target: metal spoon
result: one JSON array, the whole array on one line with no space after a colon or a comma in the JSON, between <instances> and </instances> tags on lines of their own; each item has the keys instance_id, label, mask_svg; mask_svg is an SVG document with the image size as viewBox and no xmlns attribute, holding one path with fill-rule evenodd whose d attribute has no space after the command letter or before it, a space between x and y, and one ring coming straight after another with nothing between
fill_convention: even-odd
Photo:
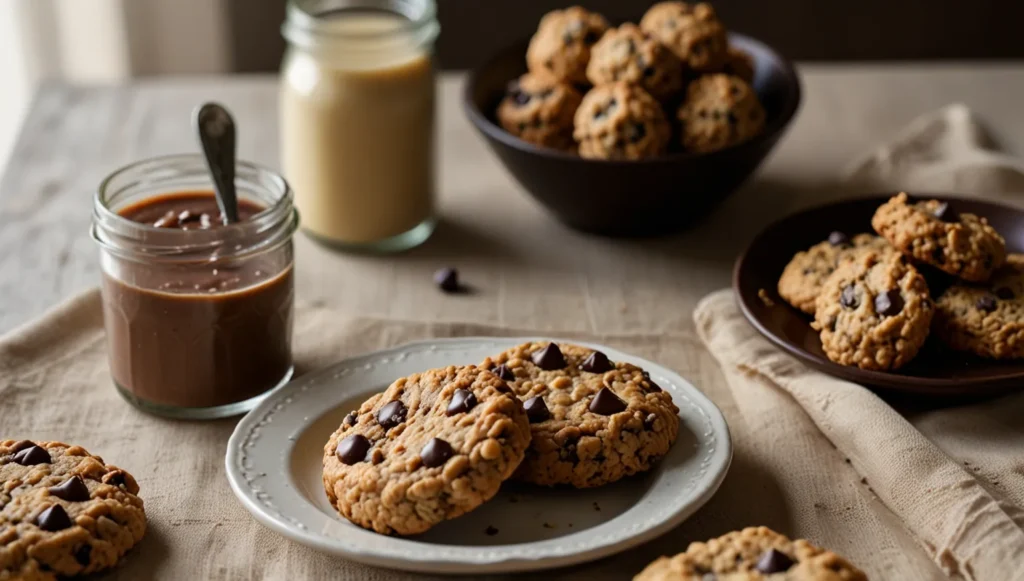
<instances>
[{"instance_id":1,"label":"metal spoon","mask_svg":"<svg viewBox=\"0 0 1024 581\"><path fill-rule=\"evenodd\" d=\"M206 103L196 109L193 118L193 123L198 135L212 178L217 202L225 225L239 221L237 196L235 186L236 136L236 130L234 121L227 109L216 103Z\"/></svg>"}]
</instances>

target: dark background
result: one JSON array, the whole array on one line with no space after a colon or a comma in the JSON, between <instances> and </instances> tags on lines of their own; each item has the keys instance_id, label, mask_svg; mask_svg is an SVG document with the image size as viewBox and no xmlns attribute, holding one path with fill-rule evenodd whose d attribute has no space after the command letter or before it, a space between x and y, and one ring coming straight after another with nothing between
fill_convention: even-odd
<instances>
[{"instance_id":1,"label":"dark background","mask_svg":"<svg viewBox=\"0 0 1024 581\"><path fill-rule=\"evenodd\" d=\"M871 60L1024 58L1024 36L1020 28L1024 18L1024 2L1015 0L715 0L711 2L728 28L757 37L771 45L789 58L803 60ZM540 17L547 11L576 3L600 12L613 21L637 20L653 2L640 0L437 0L442 32L436 49L443 68L470 68L501 47L532 34ZM284 17L285 0L229 0L229 22L233 22L231 43L234 69L241 72L277 71L284 47L279 30Z\"/></svg>"}]
</instances>

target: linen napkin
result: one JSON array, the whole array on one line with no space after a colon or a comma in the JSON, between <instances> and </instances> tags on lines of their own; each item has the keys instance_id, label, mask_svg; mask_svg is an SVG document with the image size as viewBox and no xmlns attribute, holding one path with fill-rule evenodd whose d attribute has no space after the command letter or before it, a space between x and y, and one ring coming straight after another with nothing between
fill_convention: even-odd
<instances>
[{"instance_id":1,"label":"linen napkin","mask_svg":"<svg viewBox=\"0 0 1024 581\"><path fill-rule=\"evenodd\" d=\"M864 488L879 501L872 507L876 515L909 532L936 566L951 578L975 581L1007 581L1024 579L1024 394L958 407L900 413L866 388L812 370L770 345L740 314L731 290L721 290L706 297L694 311L699 336L719 362L738 406L775 418L763 426L763 437L782 442L799 438L801 428L808 419L835 448L834 455L850 465ZM964 105L953 105L917 119L892 141L856 162L847 172L848 179L889 189L948 192L998 198L1024 191L1024 174L1020 162L993 150L982 126ZM895 570L879 571L884 579L902 579ZM836 487L857 483L842 482L843 473L837 473Z\"/></svg>"}]
</instances>

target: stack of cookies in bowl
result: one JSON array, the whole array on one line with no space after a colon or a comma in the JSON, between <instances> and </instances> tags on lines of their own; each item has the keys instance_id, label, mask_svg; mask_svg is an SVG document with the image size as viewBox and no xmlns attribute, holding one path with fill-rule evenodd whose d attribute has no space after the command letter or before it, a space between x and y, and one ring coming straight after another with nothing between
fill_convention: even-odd
<instances>
[{"instance_id":1,"label":"stack of cookies in bowl","mask_svg":"<svg viewBox=\"0 0 1024 581\"><path fill-rule=\"evenodd\" d=\"M707 154L751 139L764 129L765 112L752 87L753 63L748 55L728 44L727 31L709 4L672 1L653 5L638 23L611 27L605 17L577 6L545 14L530 42L526 56L529 71L511 84L497 109L497 120L506 131L536 145L574 152L585 158L635 160L658 156L675 150Z\"/></svg>"},{"instance_id":2,"label":"stack of cookies in bowl","mask_svg":"<svg viewBox=\"0 0 1024 581\"><path fill-rule=\"evenodd\" d=\"M901 192L877 208L871 221L875 234L832 233L828 239L794 255L778 281L778 294L792 306L814 317L812 327L819 332L824 354L835 363L871 370L892 371L909 364L932 336L948 348L971 353L987 359L1024 359L1024 260L1006 252L1005 241L984 216L958 212L951 202L933 199L915 200Z\"/></svg>"},{"instance_id":3,"label":"stack of cookies in bowl","mask_svg":"<svg viewBox=\"0 0 1024 581\"><path fill-rule=\"evenodd\" d=\"M323 484L329 500L341 515L356 525L384 534L413 535L479 507L497 493L502 483L510 478L543 486L598 487L650 469L670 451L679 431L679 411L670 398L639 366L609 360L602 352L570 344L530 342L489 357L477 365L455 366L429 370L399 379L348 414L323 448Z\"/></svg>"}]
</instances>

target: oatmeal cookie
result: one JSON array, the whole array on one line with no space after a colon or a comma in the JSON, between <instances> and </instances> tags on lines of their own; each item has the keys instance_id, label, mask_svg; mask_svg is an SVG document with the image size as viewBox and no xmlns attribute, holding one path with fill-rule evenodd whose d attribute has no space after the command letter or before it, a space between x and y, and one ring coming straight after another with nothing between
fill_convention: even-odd
<instances>
[{"instance_id":1,"label":"oatmeal cookie","mask_svg":"<svg viewBox=\"0 0 1024 581\"><path fill-rule=\"evenodd\" d=\"M777 286L778 294L791 305L811 315L815 314L815 303L824 282L842 260L861 250L870 249L886 252L891 250L887 242L881 237L871 234L858 234L851 238L839 231L834 231L829 235L828 239L813 246L807 250L796 253L784 269Z\"/></svg>"},{"instance_id":2,"label":"oatmeal cookie","mask_svg":"<svg viewBox=\"0 0 1024 581\"><path fill-rule=\"evenodd\" d=\"M628 23L616 28L610 29L592 48L590 61L587 70L587 77L595 86L621 81L639 85L658 100L665 101L679 93L683 85L683 65L674 54L658 41L646 35L634 24Z\"/></svg>"},{"instance_id":3,"label":"oatmeal cookie","mask_svg":"<svg viewBox=\"0 0 1024 581\"><path fill-rule=\"evenodd\" d=\"M635 581L867 581L867 576L842 557L803 540L792 540L765 527L751 527L704 542L691 543L686 552L670 557L662 557L652 563L635 577Z\"/></svg>"},{"instance_id":4,"label":"oatmeal cookie","mask_svg":"<svg viewBox=\"0 0 1024 581\"><path fill-rule=\"evenodd\" d=\"M598 41L608 28L608 23L604 17L578 6L574 6L565 9L549 12L541 19L537 30L529 44L526 57L529 70L536 72L546 72L567 83L587 84L586 71L591 55L591 47Z\"/></svg>"},{"instance_id":5,"label":"oatmeal cookie","mask_svg":"<svg viewBox=\"0 0 1024 581\"><path fill-rule=\"evenodd\" d=\"M915 357L928 335L934 309L925 279L903 256L894 252L864 251L845 261L826 279L816 303L815 321L812 325L820 334L823 351L833 362L873 370L893 370L903 366Z\"/></svg>"},{"instance_id":6,"label":"oatmeal cookie","mask_svg":"<svg viewBox=\"0 0 1024 581\"><path fill-rule=\"evenodd\" d=\"M576 89L570 85L559 81L546 73L526 73L508 87L507 95L500 104L497 113L498 120L506 131L526 141L539 145L564 150L576 147L572 137L574 115L583 98Z\"/></svg>"},{"instance_id":7,"label":"oatmeal cookie","mask_svg":"<svg viewBox=\"0 0 1024 581\"><path fill-rule=\"evenodd\" d=\"M569 484L580 489L599 486L649 469L668 452L678 433L678 411L669 394L663 391L642 369L627 363L610 361L604 354L581 346L543 342L522 344L483 362L480 367L492 367L499 376L504 378L523 401L532 428L532 442L515 476L519 479L542 485Z\"/></svg>"},{"instance_id":8,"label":"oatmeal cookie","mask_svg":"<svg viewBox=\"0 0 1024 581\"><path fill-rule=\"evenodd\" d=\"M727 60L728 50L728 42L726 29L719 20L712 6L704 2L693 4L676 1L668 1L653 5L641 19L640 27L644 32L660 41L677 55L688 68L698 73L720 71Z\"/></svg>"},{"instance_id":9,"label":"oatmeal cookie","mask_svg":"<svg viewBox=\"0 0 1024 581\"><path fill-rule=\"evenodd\" d=\"M346 417L324 448L323 481L329 500L343 517L360 526L386 534L418 534L445 520L462 515L491 498L519 464L530 441L530 427L522 405L503 380L487 370L469 366L430 370L397 380L382 393L373 396Z\"/></svg>"},{"instance_id":10,"label":"oatmeal cookie","mask_svg":"<svg viewBox=\"0 0 1024 581\"><path fill-rule=\"evenodd\" d=\"M765 112L755 93L748 83L739 77L722 74L704 75L689 84L686 99L676 114L681 124L681 138L683 146L689 151L703 153L717 151L749 140L762 132L765 122Z\"/></svg>"},{"instance_id":11,"label":"oatmeal cookie","mask_svg":"<svg viewBox=\"0 0 1024 581\"><path fill-rule=\"evenodd\" d=\"M995 359L1015 359L1024 358L1024 264L1020 255L1009 255L1005 265L995 273L987 285L981 286L958 283L946 290L937 300L933 329L936 335L953 349L971 352L983 357Z\"/></svg>"},{"instance_id":12,"label":"oatmeal cookie","mask_svg":"<svg viewBox=\"0 0 1024 581\"><path fill-rule=\"evenodd\" d=\"M966 213L960 213L949 203L938 200L912 201L906 193L900 193L878 208L872 220L872 227L890 242L896 249L917 261L929 264L969 282L985 282L1004 262L1006 253L1004 239L990 226L985 218Z\"/></svg>"},{"instance_id":13,"label":"oatmeal cookie","mask_svg":"<svg viewBox=\"0 0 1024 581\"><path fill-rule=\"evenodd\" d=\"M580 156L587 158L620 159L635 160L660 154L665 151L671 136L671 129L658 102L641 88L624 82L595 87L586 94L575 115L574 136L579 145Z\"/></svg>"},{"instance_id":14,"label":"oatmeal cookie","mask_svg":"<svg viewBox=\"0 0 1024 581\"><path fill-rule=\"evenodd\" d=\"M81 447L55 442L41 442L0 440L0 579L54 581L59 578L96 572L113 566L125 553L142 539L146 529L146 519L142 500L137 496L139 489L135 479L125 471L105 463L100 457L91 455Z\"/></svg>"}]
</instances>

